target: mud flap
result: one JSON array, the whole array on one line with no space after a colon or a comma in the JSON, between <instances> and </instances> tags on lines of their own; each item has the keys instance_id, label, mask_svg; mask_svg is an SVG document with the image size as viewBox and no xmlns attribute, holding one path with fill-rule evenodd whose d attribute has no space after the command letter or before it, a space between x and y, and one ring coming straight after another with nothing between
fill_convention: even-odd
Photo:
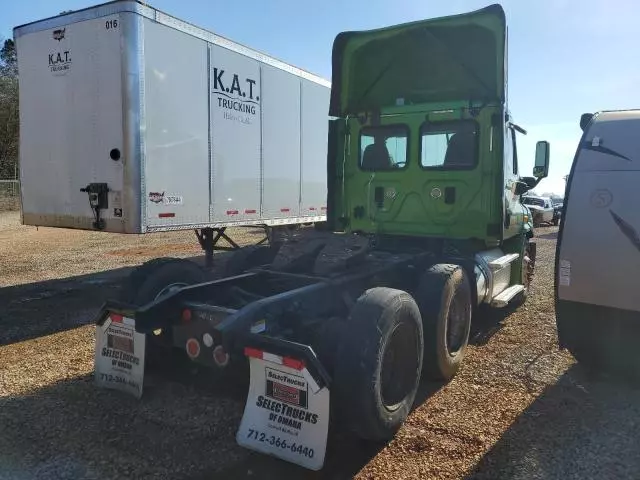
<instances>
[{"instance_id":1,"label":"mud flap","mask_svg":"<svg viewBox=\"0 0 640 480\"><path fill-rule=\"evenodd\" d=\"M146 336L135 331L135 320L113 313L97 323L96 328L95 361L94 365L95 371L95 382L100 387L114 389L133 395L137 398L141 397L143 392L145 347Z\"/></svg>"},{"instance_id":2,"label":"mud flap","mask_svg":"<svg viewBox=\"0 0 640 480\"><path fill-rule=\"evenodd\" d=\"M294 463L311 470L320 470L323 466L325 457L329 420L330 391L326 386L319 385L301 361L246 348L245 355L250 356L250 385L243 417L236 438L238 445Z\"/></svg>"}]
</instances>

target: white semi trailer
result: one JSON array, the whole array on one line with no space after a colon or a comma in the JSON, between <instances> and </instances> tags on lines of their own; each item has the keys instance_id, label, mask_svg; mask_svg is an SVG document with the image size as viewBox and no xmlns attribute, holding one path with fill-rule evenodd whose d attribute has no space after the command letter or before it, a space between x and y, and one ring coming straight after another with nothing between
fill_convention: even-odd
<instances>
[{"instance_id":1,"label":"white semi trailer","mask_svg":"<svg viewBox=\"0 0 640 480\"><path fill-rule=\"evenodd\" d=\"M229 226L263 225L268 226L320 222L326 219L326 165L330 85L329 81L134 1L115 1L16 27L14 31L18 57L20 102L20 165L22 192L22 222L27 225L85 229L134 234L194 228L204 248L214 244Z\"/></svg>"}]
</instances>

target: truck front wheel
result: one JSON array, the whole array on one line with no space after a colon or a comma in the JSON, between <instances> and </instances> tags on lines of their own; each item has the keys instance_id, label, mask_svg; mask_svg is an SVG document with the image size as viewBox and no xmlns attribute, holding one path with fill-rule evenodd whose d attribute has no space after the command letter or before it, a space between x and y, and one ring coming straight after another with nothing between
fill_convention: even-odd
<instances>
[{"instance_id":1,"label":"truck front wheel","mask_svg":"<svg viewBox=\"0 0 640 480\"><path fill-rule=\"evenodd\" d=\"M435 380L449 380L457 373L463 360L469 337L472 311L472 298L469 280L464 270L461 266L450 264L437 264L430 267L422 277L415 295L422 316L424 336L424 354L423 371L426 377Z\"/></svg>"},{"instance_id":2,"label":"truck front wheel","mask_svg":"<svg viewBox=\"0 0 640 480\"><path fill-rule=\"evenodd\" d=\"M405 292L389 288L378 287L368 290L360 297L351 311L337 355L334 374L333 392L336 398L335 406L340 417L349 428L361 438L374 441L387 441L393 436L405 421L411 409L420 380L423 350L423 338L422 325L418 306L411 296Z\"/></svg>"}]
</instances>

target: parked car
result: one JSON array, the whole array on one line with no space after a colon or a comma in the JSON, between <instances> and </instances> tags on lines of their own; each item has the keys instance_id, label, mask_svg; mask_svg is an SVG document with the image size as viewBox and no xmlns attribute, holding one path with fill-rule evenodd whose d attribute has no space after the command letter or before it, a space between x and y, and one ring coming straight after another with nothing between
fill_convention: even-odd
<instances>
[{"instance_id":1,"label":"parked car","mask_svg":"<svg viewBox=\"0 0 640 480\"><path fill-rule=\"evenodd\" d=\"M522 203L528 207L533 217L533 222L534 226L538 226L543 223L552 224L557 225L554 213L554 208L549 198L530 195L522 197Z\"/></svg>"},{"instance_id":2,"label":"parked car","mask_svg":"<svg viewBox=\"0 0 640 480\"><path fill-rule=\"evenodd\" d=\"M554 209L554 211L553 224L557 226L562 218L563 205L564 201L563 199L557 198L551 198L551 202Z\"/></svg>"}]
</instances>

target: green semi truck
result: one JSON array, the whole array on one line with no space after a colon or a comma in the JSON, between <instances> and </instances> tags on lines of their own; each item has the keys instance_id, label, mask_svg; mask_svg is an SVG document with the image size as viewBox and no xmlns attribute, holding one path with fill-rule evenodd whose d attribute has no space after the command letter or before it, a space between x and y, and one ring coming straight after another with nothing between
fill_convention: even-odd
<instances>
[{"instance_id":1,"label":"green semi truck","mask_svg":"<svg viewBox=\"0 0 640 480\"><path fill-rule=\"evenodd\" d=\"M201 268L189 260L157 259L138 267L126 285L126 298L107 302L97 318L96 377L98 384L142 395L145 365L175 348L184 351L192 361L219 371L234 371L234 365L249 365L250 384L245 411L236 437L240 445L314 469L323 468L329 418L367 441L387 441L400 429L412 407L420 382L426 379L449 380L457 373L465 355L473 315L481 308L500 308L526 300L535 264L532 218L519 198L548 174L549 143L537 142L532 176L523 176L518 164L517 135L527 133L514 122L507 105L507 32L504 10L497 4L476 11L373 30L340 33L334 41L327 168L327 224L322 228L305 228L285 238L272 237L269 244L242 248L231 255L225 277L207 281Z\"/></svg>"}]
</instances>

